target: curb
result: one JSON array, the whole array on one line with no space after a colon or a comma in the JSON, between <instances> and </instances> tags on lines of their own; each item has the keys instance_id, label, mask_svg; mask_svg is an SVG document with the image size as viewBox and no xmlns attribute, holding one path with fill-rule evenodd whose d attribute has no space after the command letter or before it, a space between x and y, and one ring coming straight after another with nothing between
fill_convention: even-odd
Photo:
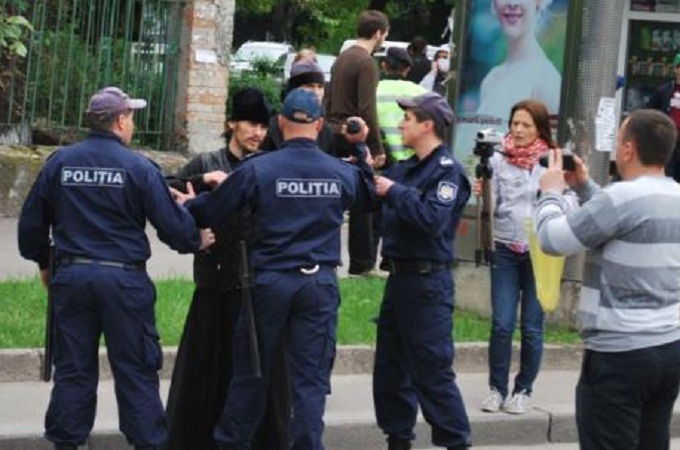
<instances>
[{"instance_id":1,"label":"curb","mask_svg":"<svg viewBox=\"0 0 680 450\"><path fill-rule=\"evenodd\" d=\"M40 379L43 349L6 349L0 351L0 382L33 381ZM333 374L338 375L371 373L373 368L374 347L366 345L350 345L346 346L338 346ZM581 345L555 345L545 344L541 370L580 370L582 353ZM457 372L466 373L483 373L488 371L487 361L488 343L461 343L456 345L456 351L454 367ZM160 377L166 379L170 378L175 362L177 347L163 347L163 367L159 373ZM105 350L100 349L100 377L104 379L111 379L111 372ZM519 361L519 344L513 344L513 361Z\"/></svg>"},{"instance_id":2,"label":"curb","mask_svg":"<svg viewBox=\"0 0 680 450\"><path fill-rule=\"evenodd\" d=\"M522 416L498 415L478 415L470 417L474 446L535 446L543 444L566 443L578 442L574 413L554 414L537 409ZM327 448L335 450L376 450L385 448L385 438L372 420L359 420L349 423L340 421L326 422L324 433L324 442ZM95 430L81 450L129 450L130 446L118 430ZM0 450L52 450L53 446L40 435L33 434L0 436ZM413 442L414 448L431 448L429 427L420 417L414 431L417 437ZM680 413L674 412L671 425L671 438L680 438Z\"/></svg>"},{"instance_id":3,"label":"curb","mask_svg":"<svg viewBox=\"0 0 680 450\"><path fill-rule=\"evenodd\" d=\"M537 445L555 442L576 442L575 423L568 434L562 433L555 437L562 440L551 441L551 427L552 421L550 415L539 411L535 411L522 416L509 416L501 418L471 418L472 434L475 446ZM323 440L326 448L336 450L376 450L385 448L385 437L376 425L374 419L349 423L335 423L326 421ZM131 448L118 430L95 430L88 440L86 445L79 447L80 450L127 450ZM40 435L17 435L12 437L0 435L0 450L52 450L53 446ZM414 431L417 437L413 442L413 448L431 448L429 424L428 426L420 417Z\"/></svg>"}]
</instances>

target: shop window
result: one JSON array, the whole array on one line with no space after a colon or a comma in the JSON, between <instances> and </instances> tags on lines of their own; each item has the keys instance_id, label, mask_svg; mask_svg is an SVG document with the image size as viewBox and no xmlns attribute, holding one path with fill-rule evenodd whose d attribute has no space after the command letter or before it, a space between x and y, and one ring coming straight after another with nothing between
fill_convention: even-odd
<instances>
[{"instance_id":1,"label":"shop window","mask_svg":"<svg viewBox=\"0 0 680 450\"><path fill-rule=\"evenodd\" d=\"M680 0L630 0L630 11L639 11L663 13L680 13Z\"/></svg>"},{"instance_id":2,"label":"shop window","mask_svg":"<svg viewBox=\"0 0 680 450\"><path fill-rule=\"evenodd\" d=\"M674 56L680 52L680 23L655 21L631 20L628 35L628 53L626 63L626 85L623 109L629 111L646 106L653 92L663 83L675 77L673 63Z\"/></svg>"}]
</instances>

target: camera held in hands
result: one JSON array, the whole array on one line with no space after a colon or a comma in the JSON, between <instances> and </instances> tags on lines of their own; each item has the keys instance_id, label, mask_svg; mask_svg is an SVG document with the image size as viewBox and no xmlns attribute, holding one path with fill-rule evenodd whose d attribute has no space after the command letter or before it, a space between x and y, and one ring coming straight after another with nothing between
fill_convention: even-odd
<instances>
[{"instance_id":1,"label":"camera held in hands","mask_svg":"<svg viewBox=\"0 0 680 450\"><path fill-rule=\"evenodd\" d=\"M572 154L562 154L562 169L566 171L575 171L576 167L575 166L574 158ZM546 154L539 157L539 162L540 166L548 168L549 162L549 156L550 155Z\"/></svg>"},{"instance_id":2,"label":"camera held in hands","mask_svg":"<svg viewBox=\"0 0 680 450\"><path fill-rule=\"evenodd\" d=\"M346 133L349 134L356 134L360 132L362 128L361 123L359 120L355 119L348 119L346 125Z\"/></svg>"}]
</instances>

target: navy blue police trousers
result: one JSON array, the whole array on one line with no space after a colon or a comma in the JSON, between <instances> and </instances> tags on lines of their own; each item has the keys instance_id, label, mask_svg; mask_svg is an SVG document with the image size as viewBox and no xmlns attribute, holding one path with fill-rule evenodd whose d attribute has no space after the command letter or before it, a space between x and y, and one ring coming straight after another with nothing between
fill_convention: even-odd
<instances>
[{"instance_id":1,"label":"navy blue police trousers","mask_svg":"<svg viewBox=\"0 0 680 450\"><path fill-rule=\"evenodd\" d=\"M158 371L162 364L162 355L154 317L155 288L145 271L89 264L74 264L59 267L50 284L56 325L54 361L54 382L45 422L47 439L56 444L84 445L95 420L99 372L98 357L100 339L103 332L115 384L115 392L118 404L120 429L131 445L160 447L167 438L164 413L159 391Z\"/></svg>"},{"instance_id":2,"label":"navy blue police trousers","mask_svg":"<svg viewBox=\"0 0 680 450\"><path fill-rule=\"evenodd\" d=\"M267 389L277 347L282 340L286 343L290 372L292 403L291 450L322 450L323 415L327 396L330 392L330 376L335 355L335 339L339 296L335 268L321 266L318 271L311 270L261 271L256 274L253 292L253 305L261 362L262 377L256 378L252 370L247 324L242 310L235 336L234 373L228 391L227 399L214 434L216 441L224 448L232 450L248 450L257 426L264 411Z\"/></svg>"},{"instance_id":3,"label":"navy blue police trousers","mask_svg":"<svg viewBox=\"0 0 680 450\"><path fill-rule=\"evenodd\" d=\"M387 281L379 318L373 380L373 393L377 422L390 441L410 441L415 437L413 433L419 404L426 421L432 426L432 443L437 446L449 447L466 446L470 444L470 426L461 394L456 384L453 370L454 348L452 337L454 288L451 271L444 269L424 274L414 273L391 273Z\"/></svg>"}]
</instances>

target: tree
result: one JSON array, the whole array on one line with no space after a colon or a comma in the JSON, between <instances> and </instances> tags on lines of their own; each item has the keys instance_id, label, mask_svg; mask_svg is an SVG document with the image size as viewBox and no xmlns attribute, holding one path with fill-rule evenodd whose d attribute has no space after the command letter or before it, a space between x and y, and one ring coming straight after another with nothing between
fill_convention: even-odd
<instances>
[{"instance_id":1,"label":"tree","mask_svg":"<svg viewBox=\"0 0 680 450\"><path fill-rule=\"evenodd\" d=\"M323 52L336 53L344 40L353 38L355 34L356 18L363 9L378 9L386 12L391 21L390 40L410 40L416 35L422 35L434 44L442 40L441 35L452 7L461 0L297 0L237 0L236 9L237 20L234 35L234 43L239 44L250 39L287 41L298 47L312 45ZM260 26L264 22L266 26Z\"/></svg>"}]
</instances>

